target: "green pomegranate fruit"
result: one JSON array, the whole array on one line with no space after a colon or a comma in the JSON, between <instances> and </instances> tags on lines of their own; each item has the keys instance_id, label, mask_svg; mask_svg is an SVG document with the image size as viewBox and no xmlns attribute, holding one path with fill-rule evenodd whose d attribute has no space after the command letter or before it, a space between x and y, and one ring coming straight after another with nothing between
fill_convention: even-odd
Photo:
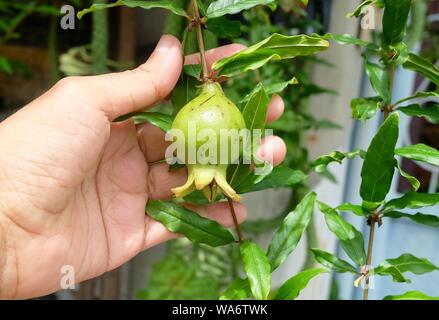
<instances>
[{"instance_id":1,"label":"green pomegranate fruit","mask_svg":"<svg viewBox=\"0 0 439 320\"><path fill-rule=\"evenodd\" d=\"M228 197L236 201L240 200L239 196L228 183L226 175L229 164L237 158L233 159L232 144L241 146L242 139L234 135L229 135L230 132L237 132L246 128L245 121L239 109L225 95L219 83L213 82L206 82L202 87L200 94L181 109L176 116L172 125L172 129L177 129L184 133L184 144L185 152L184 161L188 169L188 180L184 185L172 190L176 197L182 198L196 190L201 190L209 201L215 200L218 188ZM194 155L194 151L197 155L201 152L209 158L209 162L199 160L198 156L192 157L192 161L188 161L190 154ZM207 140L214 141L216 145L205 150ZM193 140L191 133L197 130ZM227 150L226 156L220 154Z\"/></svg>"}]
</instances>

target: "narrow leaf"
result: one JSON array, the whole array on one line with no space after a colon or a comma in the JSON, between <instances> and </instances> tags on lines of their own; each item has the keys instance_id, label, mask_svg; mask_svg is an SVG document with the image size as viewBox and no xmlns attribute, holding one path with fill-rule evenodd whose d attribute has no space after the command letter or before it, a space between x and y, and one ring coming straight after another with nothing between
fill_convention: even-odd
<instances>
[{"instance_id":1,"label":"narrow leaf","mask_svg":"<svg viewBox=\"0 0 439 320\"><path fill-rule=\"evenodd\" d=\"M295 170L288 167L282 166L278 166L273 168L272 172L260 181L258 181L259 176L254 173L251 174L246 177L243 182L238 185L235 189L238 193L242 193L251 192L274 188L283 187L291 187L300 183L306 180L307 176L306 174L299 170Z\"/></svg>"},{"instance_id":2,"label":"narrow leaf","mask_svg":"<svg viewBox=\"0 0 439 320\"><path fill-rule=\"evenodd\" d=\"M340 205L335 209L337 210L346 212L347 211L351 212L358 216L363 217L367 215L368 214L361 205L355 205L351 203L345 203Z\"/></svg>"},{"instance_id":3,"label":"narrow leaf","mask_svg":"<svg viewBox=\"0 0 439 320\"><path fill-rule=\"evenodd\" d=\"M164 225L169 231L182 234L192 241L199 243L204 243L213 246L219 246L228 244L234 242L234 237L228 230L215 221L204 218L194 212L180 206L172 202L158 201L149 201L146 208L147 214Z\"/></svg>"},{"instance_id":4,"label":"narrow leaf","mask_svg":"<svg viewBox=\"0 0 439 320\"><path fill-rule=\"evenodd\" d=\"M240 246L241 253L244 265L244 268L247 275L253 297L258 300L266 300L270 291L271 285L271 270L269 262L267 257L262 249L256 244L252 242L248 241L244 241Z\"/></svg>"},{"instance_id":5,"label":"narrow leaf","mask_svg":"<svg viewBox=\"0 0 439 320\"><path fill-rule=\"evenodd\" d=\"M402 107L399 107L397 110L409 116L423 117L424 118L428 121L434 124L438 124L439 122L439 105L434 105L423 107L418 104L414 104L406 106Z\"/></svg>"},{"instance_id":6,"label":"narrow leaf","mask_svg":"<svg viewBox=\"0 0 439 320\"><path fill-rule=\"evenodd\" d=\"M397 209L407 209L405 208L414 209L421 208L425 207L432 206L439 204L439 193L432 194L428 193L422 193L410 192L405 194L401 197L396 199L391 200L384 205L383 212Z\"/></svg>"},{"instance_id":7,"label":"narrow leaf","mask_svg":"<svg viewBox=\"0 0 439 320\"><path fill-rule=\"evenodd\" d=\"M258 84L257 89L250 97L242 112L243 116L245 120L247 129L251 131L255 129L265 129L266 116L269 102L269 98L262 84Z\"/></svg>"},{"instance_id":8,"label":"narrow leaf","mask_svg":"<svg viewBox=\"0 0 439 320\"><path fill-rule=\"evenodd\" d=\"M173 91L171 99L174 108L174 113L177 113L180 109L194 98L196 97L199 91L199 81L195 78L186 74L182 74ZM193 70L189 71L192 72Z\"/></svg>"},{"instance_id":9,"label":"narrow leaf","mask_svg":"<svg viewBox=\"0 0 439 320\"><path fill-rule=\"evenodd\" d=\"M334 271L340 273L350 272L355 274L359 274L356 268L346 261L328 252L318 249L311 249L312 253L314 254L315 260L324 266L329 268Z\"/></svg>"},{"instance_id":10,"label":"narrow leaf","mask_svg":"<svg viewBox=\"0 0 439 320\"><path fill-rule=\"evenodd\" d=\"M322 268L316 268L307 270L301 272L287 280L278 290L273 300L294 300L313 278L322 273L327 273L327 270Z\"/></svg>"},{"instance_id":11,"label":"narrow leaf","mask_svg":"<svg viewBox=\"0 0 439 320\"><path fill-rule=\"evenodd\" d=\"M344 45L349 44L356 45L367 48L367 49L375 51L379 51L380 47L377 45L373 43L362 40L349 34L341 34L337 35L333 35L333 39L338 43Z\"/></svg>"},{"instance_id":12,"label":"narrow leaf","mask_svg":"<svg viewBox=\"0 0 439 320\"><path fill-rule=\"evenodd\" d=\"M407 60L402 66L407 69L412 70L424 76L432 82L438 86L439 86L439 68L434 65L426 59L422 57L412 53L410 53Z\"/></svg>"},{"instance_id":13,"label":"narrow leaf","mask_svg":"<svg viewBox=\"0 0 439 320\"><path fill-rule=\"evenodd\" d=\"M390 116L382 125L374 137L367 151L361 173L362 180L360 190L360 194L363 199L368 202L379 202L385 199L390 187L395 169L395 161L394 157L396 144L398 137L399 130L398 126L399 120L398 114L395 113Z\"/></svg>"},{"instance_id":14,"label":"narrow leaf","mask_svg":"<svg viewBox=\"0 0 439 320\"><path fill-rule=\"evenodd\" d=\"M416 94L406 98L400 100L393 104L396 106L403 103L407 101L418 99L423 99L427 98L434 97L439 99L439 93L437 92L418 92Z\"/></svg>"},{"instance_id":15,"label":"narrow leaf","mask_svg":"<svg viewBox=\"0 0 439 320\"><path fill-rule=\"evenodd\" d=\"M313 214L316 197L315 193L311 192L306 195L293 211L288 214L275 233L269 245L267 253L271 266L272 270L274 270L285 261L288 256L296 247Z\"/></svg>"},{"instance_id":16,"label":"narrow leaf","mask_svg":"<svg viewBox=\"0 0 439 320\"><path fill-rule=\"evenodd\" d=\"M130 8L136 8L138 7L143 9L160 8L166 9L177 15L186 17L188 16L185 10L176 4L175 1L170 0L152 1L130 0L119 0L113 3L107 4L94 4L90 7L81 11L77 13L78 19L81 19L84 15L98 10L102 10L115 7L122 6L126 6Z\"/></svg>"},{"instance_id":17,"label":"narrow leaf","mask_svg":"<svg viewBox=\"0 0 439 320\"><path fill-rule=\"evenodd\" d=\"M385 103L391 103L389 72L378 64L372 63L366 60L365 67L366 73L375 92L383 99Z\"/></svg>"},{"instance_id":18,"label":"narrow leaf","mask_svg":"<svg viewBox=\"0 0 439 320\"><path fill-rule=\"evenodd\" d=\"M403 283L403 282L407 283L411 283L411 280L405 277L401 271L395 266L385 261L385 262L381 263L378 267L373 270L373 273L378 275L385 276L391 276L393 281L396 282Z\"/></svg>"},{"instance_id":19,"label":"narrow leaf","mask_svg":"<svg viewBox=\"0 0 439 320\"><path fill-rule=\"evenodd\" d=\"M337 213L337 211L323 203L319 202L319 206L320 210L324 214L326 223L331 232L333 232L340 241L340 244L346 253L357 265L361 266L366 263L366 256L364 248L364 240L362 234L353 226Z\"/></svg>"},{"instance_id":20,"label":"narrow leaf","mask_svg":"<svg viewBox=\"0 0 439 320\"><path fill-rule=\"evenodd\" d=\"M411 145L396 149L395 154L408 159L419 161L431 164L439 167L439 151L432 147L428 146L424 144L417 144L415 145Z\"/></svg>"},{"instance_id":21,"label":"narrow leaf","mask_svg":"<svg viewBox=\"0 0 439 320\"><path fill-rule=\"evenodd\" d=\"M412 191L416 192L419 189L420 185L420 181L415 177L404 171L401 167L399 162L396 162L396 165L397 169L402 177L404 177L410 184L412 188Z\"/></svg>"},{"instance_id":22,"label":"narrow leaf","mask_svg":"<svg viewBox=\"0 0 439 320\"><path fill-rule=\"evenodd\" d=\"M439 300L439 297L435 297L429 296L421 292L417 291L409 291L405 293L400 295L389 295L384 297L384 300Z\"/></svg>"},{"instance_id":23,"label":"narrow leaf","mask_svg":"<svg viewBox=\"0 0 439 320\"><path fill-rule=\"evenodd\" d=\"M349 18L362 16L361 15L363 14L363 10L374 2L374 0L365 0L367 1L363 1L353 12L347 14L348 19Z\"/></svg>"},{"instance_id":24,"label":"narrow leaf","mask_svg":"<svg viewBox=\"0 0 439 320\"><path fill-rule=\"evenodd\" d=\"M212 2L209 6L207 10L207 17L212 18L219 17L228 14L235 14L240 12L240 11L248 9L258 5L267 5L275 2L275 0L219 0Z\"/></svg>"},{"instance_id":25,"label":"narrow leaf","mask_svg":"<svg viewBox=\"0 0 439 320\"><path fill-rule=\"evenodd\" d=\"M293 85L298 84L298 80L295 77L290 80L277 83L275 83L265 86L265 90L268 96L269 95L275 94L281 92L290 85ZM243 103L247 102L250 98L258 89L258 87L256 87L252 92L244 97L240 102Z\"/></svg>"},{"instance_id":26,"label":"narrow leaf","mask_svg":"<svg viewBox=\"0 0 439 320\"><path fill-rule=\"evenodd\" d=\"M254 70L261 67L271 60L276 60L291 59L296 57L310 55L325 50L329 47L329 43L325 40L317 36L313 37L304 35L287 36L279 34L274 34L260 42L229 57L221 59L213 64L213 70L220 70L220 75L227 76L233 76L250 70Z\"/></svg>"},{"instance_id":27,"label":"narrow leaf","mask_svg":"<svg viewBox=\"0 0 439 320\"><path fill-rule=\"evenodd\" d=\"M411 6L411 0L386 0L385 8L383 18L383 36L385 44L390 45L394 45L398 43L403 41L405 33L410 10Z\"/></svg>"},{"instance_id":28,"label":"narrow leaf","mask_svg":"<svg viewBox=\"0 0 439 320\"><path fill-rule=\"evenodd\" d=\"M383 270L387 270L390 266L395 267L402 273L409 272L413 273L418 275L427 273L438 270L439 268L435 265L425 258L420 258L416 257L411 254L405 253L407 254L403 254L397 258L391 259L386 259L384 262L374 269L375 273L380 274Z\"/></svg>"},{"instance_id":29,"label":"narrow leaf","mask_svg":"<svg viewBox=\"0 0 439 320\"><path fill-rule=\"evenodd\" d=\"M384 212L383 217L394 218L392 219L406 218L410 219L415 222L420 224L425 225L432 227L439 227L439 217L435 215L425 214L422 213L410 214L397 211Z\"/></svg>"},{"instance_id":30,"label":"narrow leaf","mask_svg":"<svg viewBox=\"0 0 439 320\"><path fill-rule=\"evenodd\" d=\"M354 158L354 157L359 155L363 158L365 156L365 152L359 149L357 149L351 152L345 152L335 151L327 155L322 156L316 159L311 163L311 167L313 168L315 172L321 173L326 171L328 165L334 162L341 164L342 162L345 158L350 159Z\"/></svg>"}]
</instances>

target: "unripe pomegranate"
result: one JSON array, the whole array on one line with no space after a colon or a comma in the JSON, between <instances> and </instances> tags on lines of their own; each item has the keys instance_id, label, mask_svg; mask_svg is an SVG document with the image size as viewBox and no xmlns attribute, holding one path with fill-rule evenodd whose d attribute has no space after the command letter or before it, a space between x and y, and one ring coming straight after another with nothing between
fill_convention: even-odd
<instances>
[{"instance_id":1,"label":"unripe pomegranate","mask_svg":"<svg viewBox=\"0 0 439 320\"><path fill-rule=\"evenodd\" d=\"M218 188L228 197L238 202L240 198L227 181L227 167L237 158L233 158L232 145L234 149L238 143L240 149L242 142L240 136L228 134L246 128L245 121L239 109L225 95L219 83L211 81L203 84L200 94L181 109L176 116L171 127L184 133L185 153L184 159L179 159L186 163L188 170L188 180L184 185L172 190L176 197L182 198L196 190L202 190L208 201L214 201L216 197ZM197 155L201 152L209 157L209 162L201 161L198 156L192 157L192 164L188 160L190 154L195 152ZM213 138L217 145L206 151L206 143ZM196 136L191 140L190 133L196 130ZM208 133L211 138L206 137L202 132ZM227 152L225 159L223 152ZM216 154L211 153L216 150Z\"/></svg>"}]
</instances>

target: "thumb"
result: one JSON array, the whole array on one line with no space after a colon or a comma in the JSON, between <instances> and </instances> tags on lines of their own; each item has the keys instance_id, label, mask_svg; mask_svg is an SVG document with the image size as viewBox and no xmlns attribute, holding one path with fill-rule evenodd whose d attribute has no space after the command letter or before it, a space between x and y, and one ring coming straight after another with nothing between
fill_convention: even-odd
<instances>
[{"instance_id":1,"label":"thumb","mask_svg":"<svg viewBox=\"0 0 439 320\"><path fill-rule=\"evenodd\" d=\"M135 69L119 73L115 73L96 76L74 78L70 81L76 82L73 87L79 86L81 98L85 98L91 102L92 106L103 111L111 121L120 116L143 109L163 99L171 93L179 78L182 69L183 59L181 44L178 39L170 35L163 35L147 62Z\"/></svg>"}]
</instances>

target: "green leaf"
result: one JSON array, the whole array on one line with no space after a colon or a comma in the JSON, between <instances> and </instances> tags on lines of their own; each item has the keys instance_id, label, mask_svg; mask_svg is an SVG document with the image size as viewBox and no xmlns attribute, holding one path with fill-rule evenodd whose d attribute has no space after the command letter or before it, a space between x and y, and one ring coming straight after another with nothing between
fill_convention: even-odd
<instances>
[{"instance_id":1,"label":"green leaf","mask_svg":"<svg viewBox=\"0 0 439 320\"><path fill-rule=\"evenodd\" d=\"M433 105L425 107L423 107L418 104L414 104L406 106L402 107L400 107L396 110L400 111L409 116L423 117L424 118L430 122L434 124L438 124L439 122L439 105Z\"/></svg>"},{"instance_id":2,"label":"green leaf","mask_svg":"<svg viewBox=\"0 0 439 320\"><path fill-rule=\"evenodd\" d=\"M194 242L207 244L211 246L219 246L228 244L234 242L233 235L224 227L215 221L204 218L194 212L180 206L172 202L158 201L149 201L147 205L146 210L149 216L163 224L169 231L185 235L189 239Z\"/></svg>"},{"instance_id":3,"label":"green leaf","mask_svg":"<svg viewBox=\"0 0 439 320\"><path fill-rule=\"evenodd\" d=\"M320 37L316 36L297 35L293 36L287 36L279 34L274 34L260 42L229 57L221 59L213 64L213 70L220 70L220 75L227 76L233 76L241 73L260 68L268 62L272 60L292 59L298 56L304 56L313 54L325 50L329 47L329 43Z\"/></svg>"},{"instance_id":4,"label":"green leaf","mask_svg":"<svg viewBox=\"0 0 439 320\"><path fill-rule=\"evenodd\" d=\"M398 127L399 119L398 114L395 113L390 116L381 126L370 144L366 154L361 173L362 180L360 190L360 194L363 200L370 202L379 202L384 200L390 188L395 168L395 161L394 156L396 143L398 139L399 128Z\"/></svg>"},{"instance_id":5,"label":"green leaf","mask_svg":"<svg viewBox=\"0 0 439 320\"><path fill-rule=\"evenodd\" d=\"M383 208L383 211L386 211L398 209L407 209L405 208L414 209L421 208L425 207L432 206L439 204L439 193L434 194L426 193L422 193L411 192L404 194L401 198L393 199L386 203Z\"/></svg>"},{"instance_id":6,"label":"green leaf","mask_svg":"<svg viewBox=\"0 0 439 320\"><path fill-rule=\"evenodd\" d=\"M341 34L337 35L333 35L333 39L338 43L344 45L349 44L356 45L367 48L367 49L375 51L379 51L380 47L377 45L373 43L362 40L349 34Z\"/></svg>"},{"instance_id":7,"label":"green leaf","mask_svg":"<svg viewBox=\"0 0 439 320\"><path fill-rule=\"evenodd\" d=\"M246 127L251 131L255 129L265 129L266 116L268 108L269 102L269 98L262 84L257 84L257 89L250 97L242 112L244 119L246 123Z\"/></svg>"},{"instance_id":8,"label":"green leaf","mask_svg":"<svg viewBox=\"0 0 439 320\"><path fill-rule=\"evenodd\" d=\"M420 213L412 214L404 213L397 211L389 211L384 213L383 212L383 217L391 218L396 219L402 218L406 218L410 219L415 222L420 224L432 227L439 227L439 217L435 215L426 214Z\"/></svg>"},{"instance_id":9,"label":"green leaf","mask_svg":"<svg viewBox=\"0 0 439 320\"><path fill-rule=\"evenodd\" d=\"M381 109L380 108L382 104L382 99L378 97L373 97L369 98L356 98L351 101L352 117L357 120L364 121L368 120L375 116L376 112Z\"/></svg>"},{"instance_id":10,"label":"green leaf","mask_svg":"<svg viewBox=\"0 0 439 320\"><path fill-rule=\"evenodd\" d=\"M322 273L327 273L328 271L322 268L313 268L315 269L310 269L303 271L292 277L285 282L281 286L278 290L273 300L294 300L313 278Z\"/></svg>"},{"instance_id":11,"label":"green leaf","mask_svg":"<svg viewBox=\"0 0 439 320\"><path fill-rule=\"evenodd\" d=\"M420 185L420 181L415 177L404 171L401 167L398 161L396 164L397 169L402 177L404 177L410 184L412 188L412 191L416 191L415 192L419 189Z\"/></svg>"},{"instance_id":12,"label":"green leaf","mask_svg":"<svg viewBox=\"0 0 439 320\"><path fill-rule=\"evenodd\" d=\"M391 276L393 281L396 282L403 283L403 282L407 283L411 283L411 280L405 277L403 274L397 267L390 264L386 262L382 262L377 268L373 269L373 273L376 274L383 276Z\"/></svg>"},{"instance_id":13,"label":"green leaf","mask_svg":"<svg viewBox=\"0 0 439 320\"><path fill-rule=\"evenodd\" d=\"M439 167L439 151L432 147L428 146L424 144L417 144L415 145L411 145L396 149L395 154L408 159L419 161L431 164Z\"/></svg>"},{"instance_id":14,"label":"green leaf","mask_svg":"<svg viewBox=\"0 0 439 320\"><path fill-rule=\"evenodd\" d=\"M246 128L252 132L256 129L262 130L265 128L266 118L269 102L270 100L262 84L259 83L247 103L244 107L242 113L246 124ZM240 163L230 167L230 184L234 187L242 183L245 178L249 175L250 171L249 165ZM251 143L253 139L249 139L248 144L245 145L243 153L249 157L255 154L258 146L253 143Z\"/></svg>"},{"instance_id":15,"label":"green leaf","mask_svg":"<svg viewBox=\"0 0 439 320\"><path fill-rule=\"evenodd\" d=\"M400 295L388 295L384 297L384 300L439 300L439 297L435 297L429 296L421 292L417 291L409 291L405 293Z\"/></svg>"},{"instance_id":16,"label":"green leaf","mask_svg":"<svg viewBox=\"0 0 439 320\"><path fill-rule=\"evenodd\" d=\"M193 77L183 73L173 91L171 99L174 109L174 113L176 113L185 105L189 102L196 97L199 91L199 81Z\"/></svg>"},{"instance_id":17,"label":"green leaf","mask_svg":"<svg viewBox=\"0 0 439 320\"><path fill-rule=\"evenodd\" d=\"M416 99L423 99L431 97L435 97L439 99L439 93L437 92L418 92L416 94L406 98L400 100L395 103L394 102L394 106L398 106L400 104L404 103L404 102Z\"/></svg>"},{"instance_id":18,"label":"green leaf","mask_svg":"<svg viewBox=\"0 0 439 320\"><path fill-rule=\"evenodd\" d=\"M208 30L215 34L219 38L233 39L239 37L241 34L241 22L234 20L230 20L224 17L215 18L207 20L207 26Z\"/></svg>"},{"instance_id":19,"label":"green leaf","mask_svg":"<svg viewBox=\"0 0 439 320\"><path fill-rule=\"evenodd\" d=\"M229 14L235 14L240 12L240 11L248 9L258 5L265 5L272 4L276 0L219 0L212 2L209 6L207 10L207 18L213 18L223 16Z\"/></svg>"},{"instance_id":20,"label":"green leaf","mask_svg":"<svg viewBox=\"0 0 439 320\"><path fill-rule=\"evenodd\" d=\"M319 206L320 210L324 215L326 223L330 231L334 233L339 240L342 247L346 253L357 265L361 266L366 263L366 256L364 248L364 240L362 234L358 230L339 215L336 210L323 203L319 202Z\"/></svg>"},{"instance_id":21,"label":"green leaf","mask_svg":"<svg viewBox=\"0 0 439 320\"><path fill-rule=\"evenodd\" d=\"M160 8L166 9L177 15L187 17L188 15L185 10L176 4L175 5L175 1L170 0L152 1L130 0L119 0L113 3L107 4L94 4L90 7L81 11L77 13L78 19L81 19L84 15L98 10L102 10L115 7L122 6L126 6L130 8L136 8L138 7L143 9Z\"/></svg>"},{"instance_id":22,"label":"green leaf","mask_svg":"<svg viewBox=\"0 0 439 320\"><path fill-rule=\"evenodd\" d=\"M306 7L308 4L309 0L301 0L301 1Z\"/></svg>"},{"instance_id":23,"label":"green leaf","mask_svg":"<svg viewBox=\"0 0 439 320\"><path fill-rule=\"evenodd\" d=\"M356 268L346 261L341 259L334 255L328 252L319 249L313 248L315 249L311 249L311 250L314 255L316 261L324 266L329 268L334 271L340 273L350 272L355 274L359 274Z\"/></svg>"},{"instance_id":24,"label":"green leaf","mask_svg":"<svg viewBox=\"0 0 439 320\"><path fill-rule=\"evenodd\" d=\"M384 101L384 103L390 103L391 98L390 89L390 81L389 74L388 70L381 67L380 65L366 61L365 66L366 73L368 76L371 84L374 90Z\"/></svg>"},{"instance_id":25,"label":"green leaf","mask_svg":"<svg viewBox=\"0 0 439 320\"><path fill-rule=\"evenodd\" d=\"M297 78L294 77L290 80L277 83L275 83L265 86L265 90L268 96L269 95L275 94L281 92L290 85L294 85L299 83L297 79ZM253 94L258 90L257 86L251 93L246 95L240 102L240 103L244 103L248 101Z\"/></svg>"},{"instance_id":26,"label":"green leaf","mask_svg":"<svg viewBox=\"0 0 439 320\"><path fill-rule=\"evenodd\" d=\"M434 65L426 59L422 57L412 53L410 53L407 60L402 66L406 69L412 70L424 76L438 86L439 86L439 68Z\"/></svg>"},{"instance_id":27,"label":"green leaf","mask_svg":"<svg viewBox=\"0 0 439 320\"><path fill-rule=\"evenodd\" d=\"M13 66L11 60L3 56L0 56L0 71L5 73L8 75L12 75L13 73Z\"/></svg>"},{"instance_id":28,"label":"green leaf","mask_svg":"<svg viewBox=\"0 0 439 320\"><path fill-rule=\"evenodd\" d=\"M348 13L347 16L348 18L357 17L361 16L363 13L363 9L374 3L374 0L365 0L367 1L363 1L352 13Z\"/></svg>"},{"instance_id":29,"label":"green leaf","mask_svg":"<svg viewBox=\"0 0 439 320\"><path fill-rule=\"evenodd\" d=\"M351 152L346 152L344 153L339 151L335 151L327 155L322 156L314 160L311 164L311 166L315 172L320 173L326 172L327 170L327 166L331 163L336 162L340 164L342 163L342 162L345 158L350 159L354 158L355 156L359 155L363 158L365 156L365 152L359 149L357 149Z\"/></svg>"},{"instance_id":30,"label":"green leaf","mask_svg":"<svg viewBox=\"0 0 439 320\"><path fill-rule=\"evenodd\" d=\"M117 118L115 122L123 121L130 118L133 118L133 120L136 125L148 122L158 127L163 131L166 132L171 129L172 125L173 118L171 115L158 112L137 112L133 113Z\"/></svg>"},{"instance_id":31,"label":"green leaf","mask_svg":"<svg viewBox=\"0 0 439 320\"><path fill-rule=\"evenodd\" d=\"M391 267L396 267L401 273L410 272L418 275L427 273L438 270L439 268L428 260L424 258L419 258L412 255L412 254L407 253L403 254L397 258L391 259L387 259L377 267L374 270L375 273L380 274L383 272L386 272L387 269Z\"/></svg>"},{"instance_id":32,"label":"green leaf","mask_svg":"<svg viewBox=\"0 0 439 320\"><path fill-rule=\"evenodd\" d=\"M247 275L253 297L257 300L266 300L269 294L271 286L271 270L269 262L267 257L262 249L256 244L247 240L243 242L240 246L241 253L244 265L244 268Z\"/></svg>"},{"instance_id":33,"label":"green leaf","mask_svg":"<svg viewBox=\"0 0 439 320\"><path fill-rule=\"evenodd\" d=\"M183 73L192 77L196 78L200 78L202 67L200 64L188 64L183 67Z\"/></svg>"},{"instance_id":34,"label":"green leaf","mask_svg":"<svg viewBox=\"0 0 439 320\"><path fill-rule=\"evenodd\" d=\"M149 280L148 286L143 290L137 293L138 299L151 300L168 300L181 299L185 300L190 299L218 299L219 282L212 275L200 273L198 269L200 265L195 263L189 264L181 255L167 254L162 260L154 264L148 278ZM209 286L204 285L209 282Z\"/></svg>"},{"instance_id":35,"label":"green leaf","mask_svg":"<svg viewBox=\"0 0 439 320\"><path fill-rule=\"evenodd\" d=\"M269 245L267 253L271 266L272 270L274 270L285 261L288 256L296 247L304 231L308 225L312 217L316 196L315 192L311 192L306 195L293 211L287 215L275 233Z\"/></svg>"},{"instance_id":36,"label":"green leaf","mask_svg":"<svg viewBox=\"0 0 439 320\"><path fill-rule=\"evenodd\" d=\"M235 189L238 193L244 193L257 191L274 188L283 187L291 187L300 183L306 180L307 176L306 174L299 170L295 170L288 167L282 166L278 166L273 168L272 172L261 180L258 181L259 176L253 173L247 176Z\"/></svg>"},{"instance_id":37,"label":"green leaf","mask_svg":"<svg viewBox=\"0 0 439 320\"><path fill-rule=\"evenodd\" d=\"M387 49L387 53L383 55L383 62L388 65L392 64L396 67L397 67L404 64L408 59L409 55L409 50L407 46L404 42L400 42L393 45L389 45Z\"/></svg>"},{"instance_id":38,"label":"green leaf","mask_svg":"<svg viewBox=\"0 0 439 320\"><path fill-rule=\"evenodd\" d=\"M230 285L219 298L221 300L243 300L248 298L251 292L249 283L248 279L236 278Z\"/></svg>"},{"instance_id":39,"label":"green leaf","mask_svg":"<svg viewBox=\"0 0 439 320\"><path fill-rule=\"evenodd\" d=\"M339 205L336 209L336 210L343 211L348 211L354 213L355 215L363 217L367 215L368 213L369 212L365 211L363 207L359 205L355 205L351 203L346 203Z\"/></svg>"},{"instance_id":40,"label":"green leaf","mask_svg":"<svg viewBox=\"0 0 439 320\"><path fill-rule=\"evenodd\" d=\"M405 34L408 19L411 6L411 0L386 0L385 8L383 18L383 36L385 44L390 45L395 45L395 44L403 41Z\"/></svg>"}]
</instances>

